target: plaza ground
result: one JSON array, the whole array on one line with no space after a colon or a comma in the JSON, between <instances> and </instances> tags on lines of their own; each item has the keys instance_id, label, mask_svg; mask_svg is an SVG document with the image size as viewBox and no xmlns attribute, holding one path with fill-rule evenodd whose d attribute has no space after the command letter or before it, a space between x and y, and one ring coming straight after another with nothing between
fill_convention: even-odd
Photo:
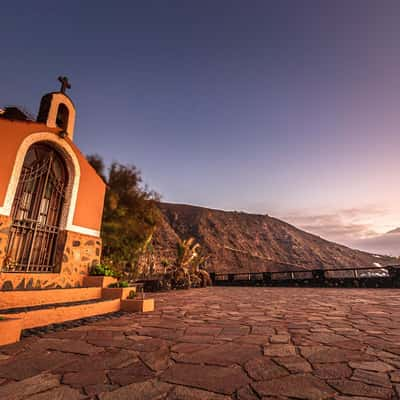
<instances>
[{"instance_id":1,"label":"plaza ground","mask_svg":"<svg viewBox=\"0 0 400 400\"><path fill-rule=\"evenodd\" d=\"M36 400L55 399L145 400L162 399L202 400L235 399L241 400L272 399L335 399L346 400L397 399L400 392L400 289L345 289L226 287L211 288L156 294L156 311L148 314L130 314L57 332L25 338L18 343L0 348L0 400L32 399Z\"/></svg>"}]
</instances>

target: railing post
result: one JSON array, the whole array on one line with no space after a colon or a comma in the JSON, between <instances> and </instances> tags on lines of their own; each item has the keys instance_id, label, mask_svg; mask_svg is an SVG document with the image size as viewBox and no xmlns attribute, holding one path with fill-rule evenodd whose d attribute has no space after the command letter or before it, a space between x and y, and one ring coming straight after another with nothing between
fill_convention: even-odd
<instances>
[{"instance_id":1,"label":"railing post","mask_svg":"<svg viewBox=\"0 0 400 400\"><path fill-rule=\"evenodd\" d=\"M393 266L390 266L386 268L388 270L390 279L393 286L398 287L400 286L400 268L397 268Z\"/></svg>"},{"instance_id":2,"label":"railing post","mask_svg":"<svg viewBox=\"0 0 400 400\"><path fill-rule=\"evenodd\" d=\"M325 280L325 271L321 269L317 270L312 270L312 275L314 282L320 284L324 284Z\"/></svg>"},{"instance_id":3,"label":"railing post","mask_svg":"<svg viewBox=\"0 0 400 400\"><path fill-rule=\"evenodd\" d=\"M230 273L232 274L228 274L228 280L229 282L233 282L234 280L234 274Z\"/></svg>"},{"instance_id":4,"label":"railing post","mask_svg":"<svg viewBox=\"0 0 400 400\"><path fill-rule=\"evenodd\" d=\"M270 272L265 272L261 275L263 275L263 281L267 283L270 283L272 280L272 273Z\"/></svg>"},{"instance_id":5,"label":"railing post","mask_svg":"<svg viewBox=\"0 0 400 400\"><path fill-rule=\"evenodd\" d=\"M210 277L211 280L213 285L215 284L216 277L216 273L215 272L211 272L209 273Z\"/></svg>"}]
</instances>

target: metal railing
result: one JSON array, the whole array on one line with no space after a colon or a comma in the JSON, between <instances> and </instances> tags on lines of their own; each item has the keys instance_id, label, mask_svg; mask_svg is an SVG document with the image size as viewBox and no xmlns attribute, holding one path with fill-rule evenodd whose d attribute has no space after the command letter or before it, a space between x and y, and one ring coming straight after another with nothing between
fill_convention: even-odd
<instances>
[{"instance_id":1,"label":"metal railing","mask_svg":"<svg viewBox=\"0 0 400 400\"><path fill-rule=\"evenodd\" d=\"M210 275L215 286L326 286L365 287L400 287L400 265L389 265L380 267L336 268L321 269L299 270L270 271L262 272L235 272L219 273L211 272Z\"/></svg>"}]
</instances>

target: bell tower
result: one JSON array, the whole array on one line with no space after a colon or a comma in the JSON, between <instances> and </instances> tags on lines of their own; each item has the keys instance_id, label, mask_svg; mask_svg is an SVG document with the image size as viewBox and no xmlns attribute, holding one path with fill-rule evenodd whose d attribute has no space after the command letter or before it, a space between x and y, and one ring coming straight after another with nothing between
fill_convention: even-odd
<instances>
[{"instance_id":1,"label":"bell tower","mask_svg":"<svg viewBox=\"0 0 400 400\"><path fill-rule=\"evenodd\" d=\"M66 89L70 89L71 87L67 77L60 76L58 79L61 84L60 92L54 92L44 95L41 100L37 121L43 123L52 128L59 128L62 135L67 136L73 141L74 128L76 112L75 107L72 101L66 93Z\"/></svg>"}]
</instances>

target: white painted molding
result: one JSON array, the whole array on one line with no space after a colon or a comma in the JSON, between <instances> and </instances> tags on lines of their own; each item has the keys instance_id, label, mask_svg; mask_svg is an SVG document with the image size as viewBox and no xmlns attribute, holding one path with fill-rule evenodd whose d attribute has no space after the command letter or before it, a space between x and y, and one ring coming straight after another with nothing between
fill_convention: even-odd
<instances>
[{"instance_id":1,"label":"white painted molding","mask_svg":"<svg viewBox=\"0 0 400 400\"><path fill-rule=\"evenodd\" d=\"M10 216L13 202L19 179L26 154L31 145L38 142L46 142L51 144L64 155L69 175L69 180L67 188L67 201L63 214L61 224L62 229L96 237L100 237L100 232L89 228L78 226L73 224L73 220L75 212L81 174L80 169L79 161L73 149L65 139L60 138L57 134L49 132L39 132L31 134L25 138L18 149L11 176L7 190L4 203L0 208L0 215Z\"/></svg>"},{"instance_id":2,"label":"white painted molding","mask_svg":"<svg viewBox=\"0 0 400 400\"><path fill-rule=\"evenodd\" d=\"M91 236L98 238L100 237L100 231L75 225L71 225L67 230L75 232L81 234Z\"/></svg>"}]
</instances>

